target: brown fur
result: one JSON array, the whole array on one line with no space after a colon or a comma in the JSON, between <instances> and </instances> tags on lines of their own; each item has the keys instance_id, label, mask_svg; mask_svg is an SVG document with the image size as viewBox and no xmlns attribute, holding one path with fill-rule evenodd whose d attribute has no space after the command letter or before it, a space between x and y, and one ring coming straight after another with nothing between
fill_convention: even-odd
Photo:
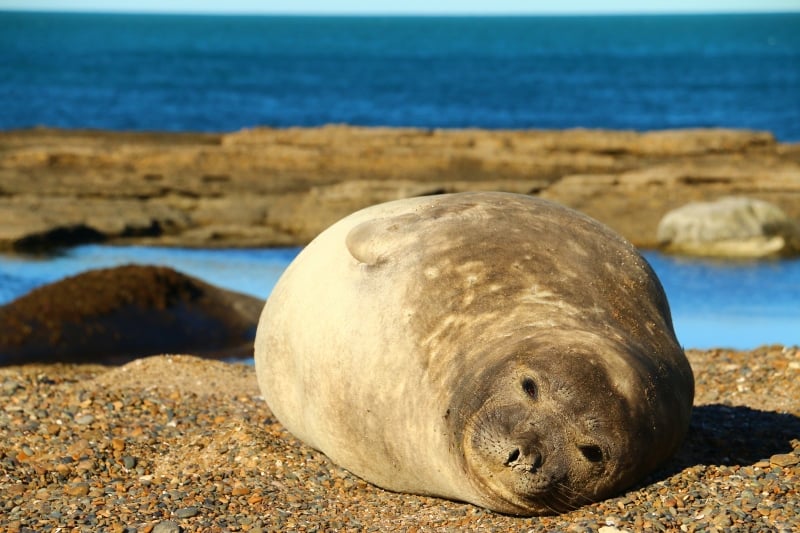
<instances>
[{"instance_id":1,"label":"brown fur","mask_svg":"<svg viewBox=\"0 0 800 533\"><path fill-rule=\"evenodd\" d=\"M693 376L673 331L666 297L653 271L631 245L596 221L556 204L524 196L498 193L468 193L394 202L359 212L333 226L304 251L279 283L262 316L256 343L256 365L262 390L277 416L290 430L356 474L387 488L467 500L502 512L528 515L563 511L609 495L635 482L673 453L687 430L693 395ZM535 400L525 390L525 383L534 383L537 393ZM313 369L314 389L310 387L303 369Z\"/></svg>"}]
</instances>

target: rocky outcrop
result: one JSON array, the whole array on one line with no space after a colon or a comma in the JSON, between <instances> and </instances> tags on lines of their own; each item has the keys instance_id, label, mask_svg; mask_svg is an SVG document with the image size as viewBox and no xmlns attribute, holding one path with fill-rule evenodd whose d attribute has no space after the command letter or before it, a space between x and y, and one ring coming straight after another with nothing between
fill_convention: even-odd
<instances>
[{"instance_id":1,"label":"rocky outcrop","mask_svg":"<svg viewBox=\"0 0 800 533\"><path fill-rule=\"evenodd\" d=\"M657 237L662 248L668 253L712 257L735 258L759 258L789 256L800 253L800 225L786 216L781 209L765 201L741 197L726 197L713 202L700 202L692 203L667 213L659 224Z\"/></svg>"},{"instance_id":2,"label":"rocky outcrop","mask_svg":"<svg viewBox=\"0 0 800 533\"><path fill-rule=\"evenodd\" d=\"M94 362L121 363L142 356L165 353L190 353L208 357L243 358L252 356L252 343L263 302L259 299L219 288L165 267L128 265L120 267L89 271L34 290L0 308L0 365L40 362Z\"/></svg>"},{"instance_id":3,"label":"rocky outcrop","mask_svg":"<svg viewBox=\"0 0 800 533\"><path fill-rule=\"evenodd\" d=\"M186 246L277 246L305 244L329 224L355 210L376 203L416 195L478 190L498 190L540 195L582 210L618 230L640 247L657 247L656 227L664 213L690 202L709 200L728 195L742 195L775 203L791 218L800 219L800 146L777 143L769 133L713 129L646 132L584 130L542 131L430 130L330 126L306 129L252 129L227 134L133 133L36 129L0 132L0 249L27 251L88 242L131 242Z\"/></svg>"}]
</instances>

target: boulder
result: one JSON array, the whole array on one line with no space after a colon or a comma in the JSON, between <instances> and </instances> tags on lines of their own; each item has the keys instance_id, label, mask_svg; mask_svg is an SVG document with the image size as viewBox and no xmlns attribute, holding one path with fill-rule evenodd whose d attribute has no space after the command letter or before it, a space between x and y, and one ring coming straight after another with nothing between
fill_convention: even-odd
<instances>
[{"instance_id":1,"label":"boulder","mask_svg":"<svg viewBox=\"0 0 800 533\"><path fill-rule=\"evenodd\" d=\"M214 358L243 358L252 356L252 344L263 301L257 298L219 288L166 267L133 265L93 270L38 288L0 308L0 365L40 362L84 362L123 363L142 356L167 353L185 353Z\"/></svg>"},{"instance_id":2,"label":"boulder","mask_svg":"<svg viewBox=\"0 0 800 533\"><path fill-rule=\"evenodd\" d=\"M796 255L800 250L800 226L776 206L765 201L742 197L725 197L711 202L694 202L669 212L664 216L658 226L657 237L662 249L668 253L698 256L732 258L762 258Z\"/></svg>"}]
</instances>

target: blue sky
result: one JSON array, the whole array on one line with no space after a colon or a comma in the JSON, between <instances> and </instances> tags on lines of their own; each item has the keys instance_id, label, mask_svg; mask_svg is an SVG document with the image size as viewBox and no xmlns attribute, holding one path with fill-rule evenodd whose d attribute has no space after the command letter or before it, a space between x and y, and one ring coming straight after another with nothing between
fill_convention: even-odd
<instances>
[{"instance_id":1,"label":"blue sky","mask_svg":"<svg viewBox=\"0 0 800 533\"><path fill-rule=\"evenodd\" d=\"M800 0L653 0L645 3L640 0L607 0L603 2L587 0L386 0L382 2L359 0L340 0L336 1L314 0L67 0L0 0L0 9L137 12L214 13L341 14L553 14L638 13L756 12L761 11L800 11Z\"/></svg>"}]
</instances>

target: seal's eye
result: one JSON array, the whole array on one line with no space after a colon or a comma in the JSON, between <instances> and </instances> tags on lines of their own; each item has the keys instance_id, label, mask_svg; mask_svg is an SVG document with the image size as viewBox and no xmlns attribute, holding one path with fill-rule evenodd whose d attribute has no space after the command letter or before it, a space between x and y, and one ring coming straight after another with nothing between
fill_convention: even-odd
<instances>
[{"instance_id":1,"label":"seal's eye","mask_svg":"<svg viewBox=\"0 0 800 533\"><path fill-rule=\"evenodd\" d=\"M529 377L523 379L521 384L524 391L530 398L535 400L538 399L538 388L534 380Z\"/></svg>"},{"instance_id":2,"label":"seal's eye","mask_svg":"<svg viewBox=\"0 0 800 533\"><path fill-rule=\"evenodd\" d=\"M588 461L595 463L603 460L603 453L600 447L595 445L584 445L579 447L580 451Z\"/></svg>"}]
</instances>

